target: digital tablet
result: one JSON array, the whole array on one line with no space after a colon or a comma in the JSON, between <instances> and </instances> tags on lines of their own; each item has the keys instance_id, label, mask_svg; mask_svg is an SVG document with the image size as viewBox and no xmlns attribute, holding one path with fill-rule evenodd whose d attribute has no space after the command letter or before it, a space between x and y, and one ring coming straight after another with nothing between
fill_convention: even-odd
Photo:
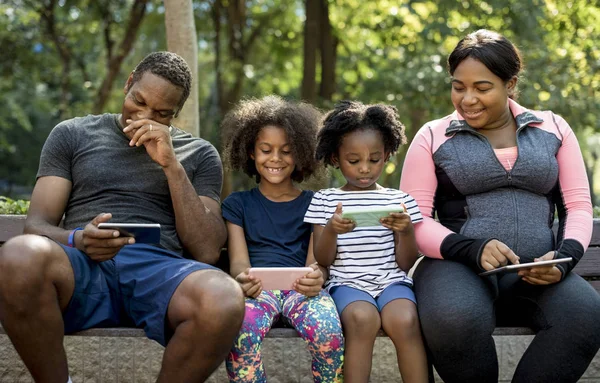
<instances>
[{"instance_id":1,"label":"digital tablet","mask_svg":"<svg viewBox=\"0 0 600 383\"><path fill-rule=\"evenodd\" d=\"M344 209L342 213L342 218L350 219L355 222L357 227L376 226L381 226L380 219L389 216L390 213L403 213L404 209L401 205L396 207L391 207L383 208L379 207L359 208L352 208Z\"/></svg>"},{"instance_id":2,"label":"digital tablet","mask_svg":"<svg viewBox=\"0 0 600 383\"><path fill-rule=\"evenodd\" d=\"M524 269L543 266L555 265L560 263L564 263L572 261L571 257L566 258L561 258L557 259L534 262L515 264L508 265L491 270L484 272L480 273L479 276L485 276L505 272L514 272L519 270Z\"/></svg>"},{"instance_id":3,"label":"digital tablet","mask_svg":"<svg viewBox=\"0 0 600 383\"><path fill-rule=\"evenodd\" d=\"M254 267L249 269L249 274L258 278L261 282L263 290L293 290L293 284L297 279L303 277L314 270L310 267L273 267L269 268L261 267Z\"/></svg>"},{"instance_id":4,"label":"digital tablet","mask_svg":"<svg viewBox=\"0 0 600 383\"><path fill-rule=\"evenodd\" d=\"M160 242L160 224L128 223L115 223L110 222L106 223L99 223L97 228L101 229L118 230L121 236L134 237L136 242L136 243L159 244Z\"/></svg>"}]
</instances>

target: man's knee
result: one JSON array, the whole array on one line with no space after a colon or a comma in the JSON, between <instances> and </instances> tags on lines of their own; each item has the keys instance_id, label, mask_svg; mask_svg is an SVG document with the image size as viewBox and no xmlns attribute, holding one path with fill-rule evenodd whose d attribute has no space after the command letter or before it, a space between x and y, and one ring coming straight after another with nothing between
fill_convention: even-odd
<instances>
[{"instance_id":1,"label":"man's knee","mask_svg":"<svg viewBox=\"0 0 600 383\"><path fill-rule=\"evenodd\" d=\"M212 270L207 270L198 273L194 273L187 277L180 287L184 291L177 291L173 298L175 301L170 303L170 309L181 310L182 304L187 307L175 315L183 315L182 320L192 320L205 328L209 327L213 329L236 327L237 332L243 321L245 310L245 302L243 293L238 283L226 274L220 271Z\"/></svg>"},{"instance_id":2,"label":"man's knee","mask_svg":"<svg viewBox=\"0 0 600 383\"><path fill-rule=\"evenodd\" d=\"M46 238L34 235L23 235L11 239L4 244L0 252L0 281L0 291L7 294L11 294L11 290L23 291L23 289L34 288L38 285L42 284L44 279L47 275L45 271L49 263L49 255L52 251L52 246L50 241Z\"/></svg>"}]
</instances>

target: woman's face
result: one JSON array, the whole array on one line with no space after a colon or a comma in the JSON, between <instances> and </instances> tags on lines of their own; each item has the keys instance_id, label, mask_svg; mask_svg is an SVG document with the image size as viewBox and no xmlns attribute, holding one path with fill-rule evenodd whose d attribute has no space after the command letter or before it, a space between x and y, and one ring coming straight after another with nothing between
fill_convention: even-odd
<instances>
[{"instance_id":1,"label":"woman's face","mask_svg":"<svg viewBox=\"0 0 600 383\"><path fill-rule=\"evenodd\" d=\"M508 104L508 98L513 91L517 81L516 76L506 83L492 72L482 62L470 57L461 62L457 67L453 75L451 97L454 107L470 126L476 129L491 129L500 128L512 122L512 116Z\"/></svg>"}]
</instances>

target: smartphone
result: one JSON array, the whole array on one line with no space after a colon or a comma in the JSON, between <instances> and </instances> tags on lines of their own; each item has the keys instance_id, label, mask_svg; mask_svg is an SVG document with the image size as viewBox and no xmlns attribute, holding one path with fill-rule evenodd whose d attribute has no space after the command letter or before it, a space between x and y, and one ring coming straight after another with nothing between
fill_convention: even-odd
<instances>
[{"instance_id":1,"label":"smartphone","mask_svg":"<svg viewBox=\"0 0 600 383\"><path fill-rule=\"evenodd\" d=\"M379 207L357 208L352 208L344 209L342 213L342 218L350 219L355 222L357 227L377 226L381 226L380 219L389 216L390 213L403 213L404 209L401 205L396 207L391 207L383 208Z\"/></svg>"},{"instance_id":2,"label":"smartphone","mask_svg":"<svg viewBox=\"0 0 600 383\"><path fill-rule=\"evenodd\" d=\"M160 242L160 224L154 223L155 224L133 223L116 223L109 222L105 223L98 223L98 229L118 230L121 236L131 237L135 238L136 243L159 244Z\"/></svg>"},{"instance_id":3,"label":"smartphone","mask_svg":"<svg viewBox=\"0 0 600 383\"><path fill-rule=\"evenodd\" d=\"M293 284L297 279L303 277L314 270L310 267L251 267L248 274L257 277L261 282L263 290L293 290Z\"/></svg>"},{"instance_id":4,"label":"smartphone","mask_svg":"<svg viewBox=\"0 0 600 383\"><path fill-rule=\"evenodd\" d=\"M571 257L566 258L561 258L549 260L534 262L515 264L508 265L491 270L483 272L478 275L483 276L491 275L504 272L515 272L519 270L524 269L543 266L555 265L561 263L566 263L572 261Z\"/></svg>"}]
</instances>

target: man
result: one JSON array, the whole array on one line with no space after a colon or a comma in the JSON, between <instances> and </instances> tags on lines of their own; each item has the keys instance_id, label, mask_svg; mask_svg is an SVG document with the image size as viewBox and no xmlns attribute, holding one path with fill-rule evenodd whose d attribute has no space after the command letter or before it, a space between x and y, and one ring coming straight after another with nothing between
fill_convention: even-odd
<instances>
[{"instance_id":1,"label":"man","mask_svg":"<svg viewBox=\"0 0 600 383\"><path fill-rule=\"evenodd\" d=\"M0 321L36 382L70 382L63 341L64 334L92 327L133 326L144 328L147 336L166 346L158 382L199 382L208 378L226 356L241 325L244 314L244 298L238 284L224 273L209 265L217 261L226 233L219 205L222 171L219 155L213 146L170 125L190 94L191 72L182 58L170 52L156 52L144 58L128 78L124 88L125 98L120 115L108 114L73 119L62 122L53 129L44 146L25 228L26 234L6 242L0 252ZM134 238L119 236L118 231L98 229L98 223L111 222L161 223L161 246L136 244ZM64 214L63 228L58 226Z\"/></svg>"}]
</instances>

